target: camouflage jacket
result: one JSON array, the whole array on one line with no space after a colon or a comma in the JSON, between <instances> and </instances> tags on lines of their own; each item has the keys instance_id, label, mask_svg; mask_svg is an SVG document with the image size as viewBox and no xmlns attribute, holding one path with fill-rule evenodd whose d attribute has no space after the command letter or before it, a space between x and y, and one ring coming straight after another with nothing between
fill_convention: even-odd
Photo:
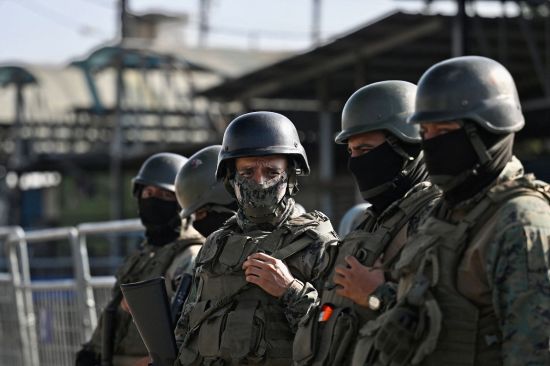
<instances>
[{"instance_id":1,"label":"camouflage jacket","mask_svg":"<svg viewBox=\"0 0 550 366\"><path fill-rule=\"evenodd\" d=\"M550 205L539 198L527 196L516 198L505 204L493 218L489 220L467 249L458 270L457 287L459 292L476 303L489 303L493 306L502 330L502 353L503 365L550 365L549 341L550 333ZM519 160L514 159L499 176L498 182L517 178L523 176L523 168ZM457 207L457 211L463 210L463 207Z\"/></svg>"},{"instance_id":2,"label":"camouflage jacket","mask_svg":"<svg viewBox=\"0 0 550 366\"><path fill-rule=\"evenodd\" d=\"M315 211L298 216L294 214L277 229L270 233L257 230L243 233L234 219L230 219L222 228L208 237L197 258L193 284L182 315L177 325L175 333L177 343L180 348L179 365L197 364L222 358L236 362L235 348L245 344L247 349L243 351L241 360L253 364L262 360L270 360L272 357L286 359L290 357L289 351L294 332L300 319L319 301L315 285L327 264L325 253L326 247L338 240L327 217L319 212ZM241 264L251 252L261 250L277 257L276 253L294 245L302 240L301 249L283 260L296 280L279 299L275 299L255 285L246 285ZM231 349L224 348L228 334L233 334L231 319L238 316L240 306L257 300L260 304L242 313L254 315L254 322L250 324L254 338L251 343L258 344L254 349L247 348L251 340L240 341ZM210 318L197 326L194 319L204 314L203 306L209 306L230 297L229 305L216 311ZM242 329L236 334L238 337L251 331ZM255 328L258 321L264 324L260 331ZM266 245L273 246L274 250L265 250ZM221 317L219 326L213 327ZM238 323L241 328L246 320ZM203 342L204 336L209 338Z\"/></svg>"},{"instance_id":3,"label":"camouflage jacket","mask_svg":"<svg viewBox=\"0 0 550 366\"><path fill-rule=\"evenodd\" d=\"M494 320L496 329L495 342L483 343L482 348L488 347L487 355L491 352L491 344L499 345L500 353L485 364L511 365L550 365L549 345L550 333L550 206L544 195L520 194L506 200L497 207L495 212L480 222L474 223L456 267L455 291L466 300L464 309L472 306L479 311L479 316ZM460 222L470 214L494 187L525 178L521 162L514 158L504 169L494 184L470 199L450 208L442 204L433 211L433 217L451 224ZM404 264L400 270L402 277L399 285L398 298L402 298L412 286L414 274ZM548 190L548 186L540 182L540 190ZM483 331L483 325L478 325L478 333ZM445 323L445 304L442 308ZM438 270L444 275L446 268ZM461 319L467 319L464 312ZM414 248L411 244L411 256Z\"/></svg>"}]
</instances>

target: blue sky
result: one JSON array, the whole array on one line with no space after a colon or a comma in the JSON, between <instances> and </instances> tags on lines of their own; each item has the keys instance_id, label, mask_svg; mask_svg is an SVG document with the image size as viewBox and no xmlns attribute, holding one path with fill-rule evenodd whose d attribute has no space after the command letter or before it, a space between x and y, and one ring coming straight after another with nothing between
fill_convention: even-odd
<instances>
[{"instance_id":1,"label":"blue sky","mask_svg":"<svg viewBox=\"0 0 550 366\"><path fill-rule=\"evenodd\" d=\"M97 45L112 39L116 34L116 14L117 0L0 0L0 63L24 62L29 63L65 63L72 59L84 56ZM311 0L212 0L211 13L211 24L213 31L209 38L209 45L246 48L251 46L263 49L298 49L310 46ZM321 27L322 37L326 39L359 26L396 8L418 11L424 8L423 2L411 0L322 0L322 14ZM179 13L189 13L191 20L185 41L192 45L196 43L199 0L128 0L131 11L163 10ZM454 12L454 3L444 1L437 4L435 11ZM477 6L482 12L495 13L500 11L483 4Z\"/></svg>"}]
</instances>

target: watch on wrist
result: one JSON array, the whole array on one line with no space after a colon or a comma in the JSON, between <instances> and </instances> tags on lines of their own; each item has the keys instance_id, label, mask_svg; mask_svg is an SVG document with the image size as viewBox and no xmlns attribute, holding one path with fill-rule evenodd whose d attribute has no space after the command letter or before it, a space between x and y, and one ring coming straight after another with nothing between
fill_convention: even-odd
<instances>
[{"instance_id":1,"label":"watch on wrist","mask_svg":"<svg viewBox=\"0 0 550 366\"><path fill-rule=\"evenodd\" d=\"M380 310L382 306L382 302L381 298L374 294L368 296L367 303L368 301L368 308L371 310L376 311Z\"/></svg>"}]
</instances>

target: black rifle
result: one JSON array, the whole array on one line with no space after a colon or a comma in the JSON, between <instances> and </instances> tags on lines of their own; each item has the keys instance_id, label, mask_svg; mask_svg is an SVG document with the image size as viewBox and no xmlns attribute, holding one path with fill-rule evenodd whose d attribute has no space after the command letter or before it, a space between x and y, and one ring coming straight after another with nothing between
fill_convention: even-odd
<instances>
[{"instance_id":1,"label":"black rifle","mask_svg":"<svg viewBox=\"0 0 550 366\"><path fill-rule=\"evenodd\" d=\"M185 272L182 276L179 284L173 298L170 309L171 309L172 321L173 326L175 327L181 315L183 308L183 306L187 298L191 288L192 280L192 275Z\"/></svg>"},{"instance_id":2,"label":"black rifle","mask_svg":"<svg viewBox=\"0 0 550 366\"><path fill-rule=\"evenodd\" d=\"M165 286L165 281L163 277L153 279L135 283L123 284L120 286L132 315L134 322L147 349L152 362L151 366L172 366L177 356L177 348L173 331L173 323L167 294Z\"/></svg>"}]
</instances>

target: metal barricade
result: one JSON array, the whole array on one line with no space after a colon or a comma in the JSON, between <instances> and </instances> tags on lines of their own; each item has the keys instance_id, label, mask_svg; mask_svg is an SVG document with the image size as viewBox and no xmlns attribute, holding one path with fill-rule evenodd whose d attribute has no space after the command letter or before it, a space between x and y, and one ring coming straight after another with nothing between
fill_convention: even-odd
<instances>
[{"instance_id":1,"label":"metal barricade","mask_svg":"<svg viewBox=\"0 0 550 366\"><path fill-rule=\"evenodd\" d=\"M3 245L9 268L9 273L0 273L0 365L45 366L74 365L74 355L84 341L89 339L96 325L99 314L110 298L111 289L114 283L114 277L91 278L87 246L87 236L94 235L143 231L143 227L138 219L98 223L88 223L72 227L40 230L25 232L19 227L10 227L0 228L0 241ZM43 243L53 240L66 240L70 243L73 262L73 279L31 281L28 248L29 243Z\"/></svg>"},{"instance_id":2,"label":"metal barricade","mask_svg":"<svg viewBox=\"0 0 550 366\"><path fill-rule=\"evenodd\" d=\"M21 329L19 328L18 313L18 307L15 299L14 289L12 281L12 276L8 273L0 273L0 365L5 365L24 366L23 351L23 345L21 342Z\"/></svg>"},{"instance_id":3,"label":"metal barricade","mask_svg":"<svg viewBox=\"0 0 550 366\"><path fill-rule=\"evenodd\" d=\"M98 276L96 277L91 277L91 286L93 290L93 294L95 301L96 318L99 319L100 315L102 311L107 305L111 299L111 295L112 289L115 283L115 280L114 276Z\"/></svg>"},{"instance_id":4,"label":"metal barricade","mask_svg":"<svg viewBox=\"0 0 550 366\"><path fill-rule=\"evenodd\" d=\"M92 235L139 232L145 230L139 219L131 219L129 220L123 220L107 222L91 223L84 223L77 226L78 236L78 245L79 257L81 261L78 265L80 268L81 277L77 279L79 287L85 292L84 299L96 299L96 294L99 301L93 301L84 305L89 316L90 323L85 325L85 336L86 340L90 338L94 329L97 325L97 319L100 312L106 305L110 299L110 291L114 283L114 277L106 280L105 277L98 279L92 283L90 273L89 259L87 249L87 238Z\"/></svg>"},{"instance_id":5,"label":"metal barricade","mask_svg":"<svg viewBox=\"0 0 550 366\"><path fill-rule=\"evenodd\" d=\"M12 313L8 311L2 313L2 323L11 323L15 320L13 328L7 328L10 332L4 338L11 339L6 344L2 343L2 347L14 346L12 351L6 349L1 352L9 358L16 358L19 364L33 366L38 365L38 358L35 327L35 321L34 310L32 302L32 294L30 288L30 274L28 264L28 255L26 243L24 239L24 231L19 227L0 228L0 236L2 239L10 273L11 287L8 291L8 294L13 295L11 303L7 297L5 300L6 309L10 309L14 310L15 316L13 320Z\"/></svg>"}]
</instances>

